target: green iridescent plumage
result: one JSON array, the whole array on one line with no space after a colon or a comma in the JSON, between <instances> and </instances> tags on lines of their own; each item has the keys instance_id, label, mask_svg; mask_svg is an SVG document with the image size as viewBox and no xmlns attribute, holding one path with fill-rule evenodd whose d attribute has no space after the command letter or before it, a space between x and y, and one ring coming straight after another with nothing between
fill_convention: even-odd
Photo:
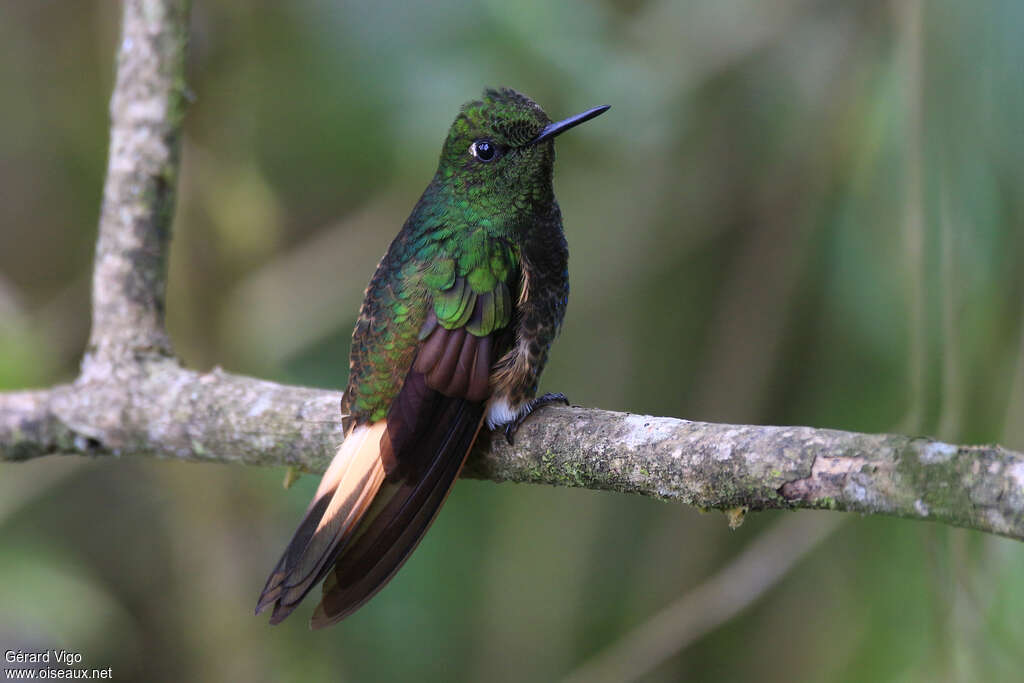
<instances>
[{"instance_id":1,"label":"green iridescent plumage","mask_svg":"<svg viewBox=\"0 0 1024 683\"><path fill-rule=\"evenodd\" d=\"M466 326L469 333L481 338L512 324L513 302L519 296L521 268L520 241L532 217L523 209L553 202L551 179L553 148L552 144L525 145L552 122L540 108L526 97L509 90L487 91L483 99L466 105L450 129L435 176L378 267L367 293L353 337L353 348L345 409L358 420L375 421L383 418L403 382L430 310L446 330ZM484 138L500 149L516 151L485 166L470 153L471 145Z\"/></svg>"},{"instance_id":2,"label":"green iridescent plumage","mask_svg":"<svg viewBox=\"0 0 1024 683\"><path fill-rule=\"evenodd\" d=\"M286 619L313 586L323 579L323 596L310 623L315 629L335 623L355 611L387 583L423 537L454 483L483 425L504 426L507 439L531 409L565 396L549 394L535 399L538 379L565 312L568 295L567 248L551 181L556 135L607 110L602 106L554 124L529 98L510 90L499 90L465 106L449 130L435 176L377 268L367 290L353 335L349 382L341 408L348 416L346 438L318 486L317 494L259 597L257 612L272 607L271 624Z\"/></svg>"}]
</instances>

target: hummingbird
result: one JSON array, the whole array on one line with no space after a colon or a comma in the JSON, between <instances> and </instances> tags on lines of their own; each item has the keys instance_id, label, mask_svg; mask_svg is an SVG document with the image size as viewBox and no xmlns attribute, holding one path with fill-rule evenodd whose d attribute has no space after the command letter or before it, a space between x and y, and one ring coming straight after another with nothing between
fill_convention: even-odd
<instances>
[{"instance_id":1,"label":"hummingbird","mask_svg":"<svg viewBox=\"0 0 1024 683\"><path fill-rule=\"evenodd\" d=\"M345 435L293 537L269 577L257 603L256 614L272 606L271 625L285 620L316 584L323 580L322 595L309 624L314 630L339 622L367 602L394 576L418 544L439 512L483 426L503 432L510 444L521 422L534 410L552 402L568 402L563 394L536 395L540 376L564 316L568 297L568 251L553 185L554 137L609 110L606 104L554 123L532 99L509 88L485 90L482 98L465 104L449 129L434 176L378 266L367 288L352 336L349 380L341 402Z\"/></svg>"}]
</instances>

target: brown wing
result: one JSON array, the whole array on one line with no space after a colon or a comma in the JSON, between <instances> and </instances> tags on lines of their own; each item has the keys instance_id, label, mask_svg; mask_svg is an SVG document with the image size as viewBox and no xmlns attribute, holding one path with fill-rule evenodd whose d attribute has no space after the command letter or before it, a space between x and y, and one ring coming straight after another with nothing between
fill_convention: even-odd
<instances>
[{"instance_id":1,"label":"brown wing","mask_svg":"<svg viewBox=\"0 0 1024 683\"><path fill-rule=\"evenodd\" d=\"M399 393L386 417L387 428L380 447L387 478L351 545L345 549L324 581L323 596L311 620L311 628L323 628L351 614L386 585L422 539L454 484L482 424L489 371L493 361L494 338L476 337L463 328L448 330L429 321L424 329L429 331Z\"/></svg>"},{"instance_id":2,"label":"brown wing","mask_svg":"<svg viewBox=\"0 0 1024 683\"><path fill-rule=\"evenodd\" d=\"M398 570L426 532L448 494L474 442L482 422L490 372L497 349L509 345L508 333L503 329L478 337L462 327L450 331L439 324L431 311L421 334L421 343L398 396L393 401L384 421L355 426L335 457L293 539L270 576L257 605L257 613L273 605L271 623L279 623L291 613L312 587L326 576L322 599L310 624L314 629L338 622L376 594ZM474 308L494 303L480 296Z\"/></svg>"}]
</instances>

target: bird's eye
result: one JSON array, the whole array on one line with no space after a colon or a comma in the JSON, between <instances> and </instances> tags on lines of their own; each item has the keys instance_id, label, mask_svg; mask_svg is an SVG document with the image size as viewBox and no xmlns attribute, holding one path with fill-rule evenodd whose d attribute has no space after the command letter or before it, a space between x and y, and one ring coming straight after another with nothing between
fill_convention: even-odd
<instances>
[{"instance_id":1,"label":"bird's eye","mask_svg":"<svg viewBox=\"0 0 1024 683\"><path fill-rule=\"evenodd\" d=\"M480 161L487 162L494 160L498 155L498 146L494 143L488 140L479 140L472 143L470 147L470 153Z\"/></svg>"}]
</instances>

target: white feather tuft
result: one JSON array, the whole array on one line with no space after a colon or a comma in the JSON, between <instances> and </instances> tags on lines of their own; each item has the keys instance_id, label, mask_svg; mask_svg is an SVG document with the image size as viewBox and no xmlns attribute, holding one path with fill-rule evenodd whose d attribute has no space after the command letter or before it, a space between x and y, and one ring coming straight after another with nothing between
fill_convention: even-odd
<instances>
[{"instance_id":1,"label":"white feather tuft","mask_svg":"<svg viewBox=\"0 0 1024 683\"><path fill-rule=\"evenodd\" d=\"M492 397L488 405L486 421L489 429L494 429L512 422L524 415L529 413L531 409L530 402L525 402L515 409L510 406L507 395L499 397Z\"/></svg>"}]
</instances>

